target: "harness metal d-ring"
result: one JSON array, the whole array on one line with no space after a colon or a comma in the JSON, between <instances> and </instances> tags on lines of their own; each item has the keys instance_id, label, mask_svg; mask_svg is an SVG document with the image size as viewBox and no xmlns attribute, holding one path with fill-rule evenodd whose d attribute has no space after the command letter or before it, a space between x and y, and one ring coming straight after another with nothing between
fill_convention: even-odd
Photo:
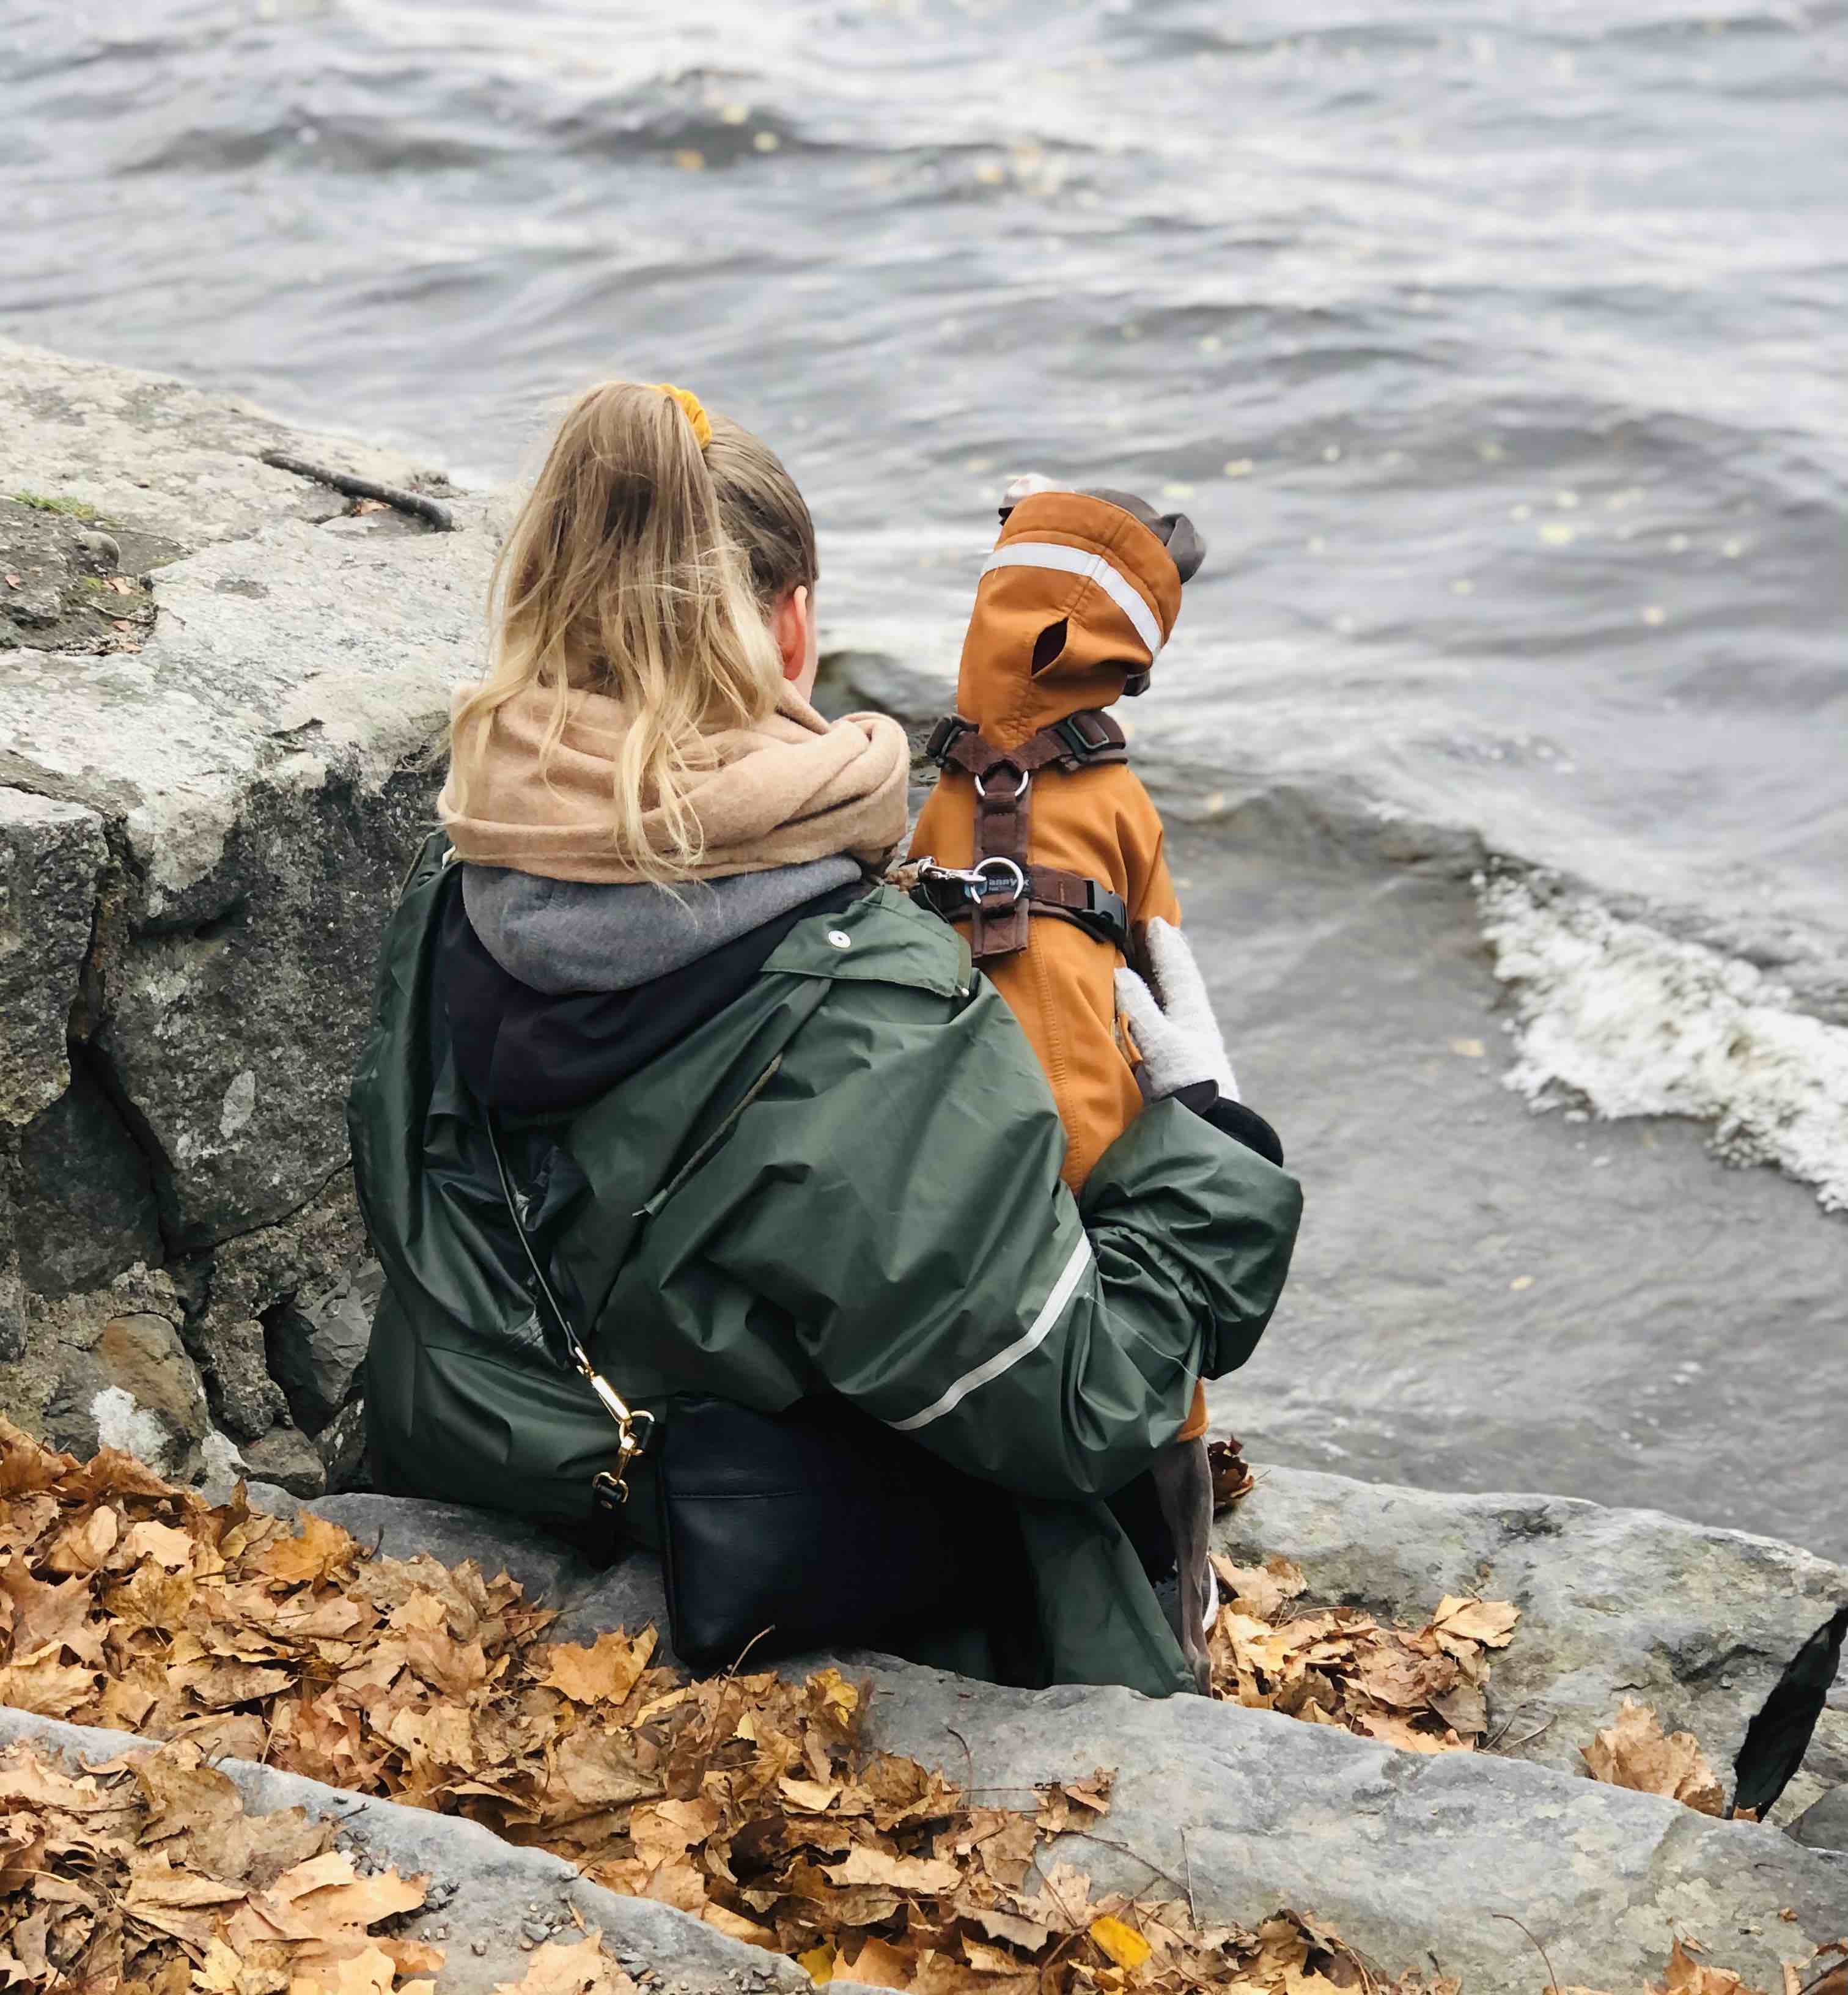
<instances>
[{"instance_id":1,"label":"harness metal d-ring","mask_svg":"<svg viewBox=\"0 0 1848 1995\"><path fill-rule=\"evenodd\" d=\"M1029 891L1026 874L1018 861L1007 857L991 857L981 860L972 870L974 878L969 887L969 898L976 902L985 901L991 894L1005 890L1008 884L1005 879L1000 887L991 886L986 877L991 869L998 869L1012 876L1012 891L1008 893L1008 905L1016 905Z\"/></svg>"}]
</instances>

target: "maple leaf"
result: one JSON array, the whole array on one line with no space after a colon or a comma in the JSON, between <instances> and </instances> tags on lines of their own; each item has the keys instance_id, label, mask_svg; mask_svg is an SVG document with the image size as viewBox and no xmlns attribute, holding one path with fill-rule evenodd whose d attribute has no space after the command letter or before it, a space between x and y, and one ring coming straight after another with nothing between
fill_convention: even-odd
<instances>
[{"instance_id":1,"label":"maple leaf","mask_svg":"<svg viewBox=\"0 0 1848 1995\"><path fill-rule=\"evenodd\" d=\"M1724 1811L1724 1791L1692 1734L1683 1732L1665 1736L1654 1708L1626 1698L1614 1724L1596 1735L1591 1746L1581 1749L1590 1777L1607 1784L1674 1798L1703 1814L1717 1816Z\"/></svg>"},{"instance_id":2,"label":"maple leaf","mask_svg":"<svg viewBox=\"0 0 1848 1995\"><path fill-rule=\"evenodd\" d=\"M604 1633L591 1646L559 1643L550 1651L550 1667L541 1681L581 1704L623 1703L639 1680L656 1649L656 1633L651 1626L630 1643L621 1628Z\"/></svg>"},{"instance_id":3,"label":"maple leaf","mask_svg":"<svg viewBox=\"0 0 1848 1995\"><path fill-rule=\"evenodd\" d=\"M312 1513L304 1513L301 1532L268 1545L252 1562L256 1570L277 1580L295 1583L320 1581L356 1562L361 1549L351 1535L338 1525Z\"/></svg>"},{"instance_id":4,"label":"maple leaf","mask_svg":"<svg viewBox=\"0 0 1848 1995\"><path fill-rule=\"evenodd\" d=\"M134 1563L149 1559L167 1571L177 1572L187 1571L192 1564L195 1541L187 1532L151 1519L144 1519L132 1525L122 1540L123 1557Z\"/></svg>"},{"instance_id":5,"label":"maple leaf","mask_svg":"<svg viewBox=\"0 0 1848 1995\"><path fill-rule=\"evenodd\" d=\"M53 1541L43 1559L46 1571L60 1574L89 1574L101 1566L115 1546L121 1531L122 1516L111 1506L99 1506L71 1523Z\"/></svg>"},{"instance_id":6,"label":"maple leaf","mask_svg":"<svg viewBox=\"0 0 1848 1995\"><path fill-rule=\"evenodd\" d=\"M1211 1560L1225 1599L1249 1616L1269 1621L1280 1613L1288 1602L1299 1597L1307 1588L1307 1581L1300 1567L1280 1556L1274 1556L1260 1567L1240 1567L1221 1554L1213 1554Z\"/></svg>"}]
</instances>

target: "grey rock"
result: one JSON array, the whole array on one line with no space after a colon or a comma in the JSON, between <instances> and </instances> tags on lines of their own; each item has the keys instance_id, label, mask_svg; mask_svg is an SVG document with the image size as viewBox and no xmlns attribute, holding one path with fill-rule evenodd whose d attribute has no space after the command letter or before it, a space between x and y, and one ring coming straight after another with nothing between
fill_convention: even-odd
<instances>
[{"instance_id":1,"label":"grey rock","mask_svg":"<svg viewBox=\"0 0 1848 1995\"><path fill-rule=\"evenodd\" d=\"M109 1317L88 1348L67 1343L55 1389L44 1410L43 1427L49 1441L84 1458L107 1446L133 1454L163 1474L177 1474L210 1430L210 1414L199 1376L172 1320L149 1310Z\"/></svg>"},{"instance_id":2,"label":"grey rock","mask_svg":"<svg viewBox=\"0 0 1848 1995\"><path fill-rule=\"evenodd\" d=\"M1530 1942L1499 1913L1520 1920L1546 1949L1561 1985L1637 1987L1659 1980L1675 1931L1696 1933L1710 1947L1709 1962L1740 1972L1750 1986L1780 1987L1783 1960L1799 1961L1837 1932L1848 1896L1848 1860L1804 1850L1767 1827L1704 1818L1675 1803L1485 1754L1407 1754L1277 1715L1183 1696L1157 1703L1120 1690L1067 1688L1036 1693L977 1688L957 1677L920 1669L874 1668L873 1743L912 1755L982 1787L1005 1788L1115 1767L1118 1774L1104 1842L1068 1839L1060 1853L1104 1886L1172 1896L1174 1880L1190 1877L1201 1914L1255 1923L1283 1904L1314 1911L1393 1974L1438 1963L1471 1989L1530 1989L1538 1985Z\"/></svg>"},{"instance_id":3,"label":"grey rock","mask_svg":"<svg viewBox=\"0 0 1848 1995\"><path fill-rule=\"evenodd\" d=\"M107 531L99 529L79 529L73 536L77 546L104 572L112 572L120 566L122 550L118 541Z\"/></svg>"},{"instance_id":4,"label":"grey rock","mask_svg":"<svg viewBox=\"0 0 1848 1995\"><path fill-rule=\"evenodd\" d=\"M287 1411L286 1396L269 1372L270 1335L261 1317L284 1300L325 1289L360 1253L363 1238L349 1173L342 1169L307 1203L273 1226L256 1228L200 1257L191 1265L196 1286L204 1297L187 1319L187 1340L205 1366L219 1418L239 1439L255 1439Z\"/></svg>"},{"instance_id":5,"label":"grey rock","mask_svg":"<svg viewBox=\"0 0 1848 1995\"><path fill-rule=\"evenodd\" d=\"M238 1787L248 1811L261 1815L294 1807L341 1823L340 1845L352 1854L356 1867L430 1878L429 1903L393 1930L445 1947L443 1995L488 1995L499 1984L522 1980L531 1957L520 1950L521 1927L509 1912L534 1900L556 1910L559 1939L569 1944L579 1937L573 1914L602 1935L606 1952L647 1962L664 1980L679 1983L692 1995L732 1995L742 1980L792 1995L809 1995L813 1984L794 1962L729 1938L687 1914L651 1901L620 1896L582 1880L562 1858L505 1842L477 1823L346 1793L304 1777L234 1759L215 1761ZM95 1765L121 1755L123 1736L0 1707L0 1747L22 1739L72 1765Z\"/></svg>"},{"instance_id":6,"label":"grey rock","mask_svg":"<svg viewBox=\"0 0 1848 1995\"><path fill-rule=\"evenodd\" d=\"M0 787L0 1125L26 1124L64 1094L70 1080L66 1044L69 1020L90 943L98 882L108 859L101 818L88 808L22 788ZM0 785L9 781L9 752L0 745ZM8 731L0 722L0 744L5 743Z\"/></svg>"},{"instance_id":7,"label":"grey rock","mask_svg":"<svg viewBox=\"0 0 1848 1995\"><path fill-rule=\"evenodd\" d=\"M21 1131L19 1141L21 1187L18 1228L22 1276L35 1292L54 1297L98 1286L136 1261L158 1265L163 1256L157 1201L149 1161L105 1094L87 1059L73 1063L70 1086Z\"/></svg>"},{"instance_id":8,"label":"grey rock","mask_svg":"<svg viewBox=\"0 0 1848 1995\"><path fill-rule=\"evenodd\" d=\"M244 1444L240 1451L250 1475L306 1499L320 1495L327 1486L326 1468L320 1453L311 1440L293 1427L277 1427L256 1439Z\"/></svg>"},{"instance_id":9,"label":"grey rock","mask_svg":"<svg viewBox=\"0 0 1848 1995\"><path fill-rule=\"evenodd\" d=\"M451 684L477 663L480 590L495 548L490 500L451 493L459 531L328 537L319 527L345 505L332 491L256 462L273 445L402 486L424 475L394 454L298 434L252 409L142 376L3 344L9 479L100 508L124 568L133 568L153 541L177 556L153 572L152 625L137 651L106 657L30 645L12 651L0 694L0 780L35 794L8 802L0 867L29 832L43 843L48 818L86 831L91 876L104 857L103 829L119 845L122 905L98 941L91 1039L116 1094L141 1117L177 1253L194 1255L287 1217L315 1198L345 1164L342 1103L367 1009L377 936L409 857L430 824ZM66 921L67 948L40 922L0 923L29 937L17 965L0 949L0 1116L25 1121L64 1091L63 1036L96 907L93 884L37 879L41 898ZM70 520L29 514L74 560L106 565L108 551ZM287 1289L242 1308L234 1321L261 1316Z\"/></svg>"},{"instance_id":10,"label":"grey rock","mask_svg":"<svg viewBox=\"0 0 1848 1995\"><path fill-rule=\"evenodd\" d=\"M188 1342L203 1367L213 1413L219 1423L242 1443L263 1435L287 1412L286 1397L267 1372L263 1325L255 1319L225 1319L220 1315L204 1326L189 1326Z\"/></svg>"},{"instance_id":11,"label":"grey rock","mask_svg":"<svg viewBox=\"0 0 1848 1995\"><path fill-rule=\"evenodd\" d=\"M377 1262L368 1260L345 1272L334 1287L311 1300L301 1296L277 1309L269 1325L268 1351L271 1373L287 1395L294 1417L307 1431L316 1434L331 1420L346 1399L369 1345L373 1317L383 1289L383 1272Z\"/></svg>"},{"instance_id":12,"label":"grey rock","mask_svg":"<svg viewBox=\"0 0 1848 1995\"><path fill-rule=\"evenodd\" d=\"M1848 1853L1848 1785L1833 1787L1809 1806L1788 1828L1787 1833L1801 1844L1813 1849Z\"/></svg>"},{"instance_id":13,"label":"grey rock","mask_svg":"<svg viewBox=\"0 0 1848 1995\"><path fill-rule=\"evenodd\" d=\"M1848 1571L1781 1543L1643 1511L1610 1510L1584 1502L1541 1496L1444 1496L1302 1470L1271 1469L1215 1528L1218 1543L1241 1564L1280 1553L1302 1565L1314 1598L1421 1619L1446 1592L1510 1598L1523 1614L1511 1646L1496 1656L1490 1686L1491 1729L1505 1733L1510 1754L1570 1773L1582 1769L1581 1752L1628 1696L1655 1706L1667 1729L1692 1731L1723 1779L1737 1761L1750 1725L1805 1643L1848 1601ZM1821 1755L1817 1771L1794 1784L1789 1811L1804 1805L1828 1770Z\"/></svg>"},{"instance_id":14,"label":"grey rock","mask_svg":"<svg viewBox=\"0 0 1848 1995\"><path fill-rule=\"evenodd\" d=\"M15 1229L17 1213L6 1170L3 1151L0 1151L0 1365L12 1365L24 1355L27 1337L26 1293L18 1257Z\"/></svg>"},{"instance_id":15,"label":"grey rock","mask_svg":"<svg viewBox=\"0 0 1848 1995\"><path fill-rule=\"evenodd\" d=\"M365 1489L369 1481L366 1408L364 1399L356 1395L339 1410L328 1424L314 1439L323 1464L326 1488L330 1493L340 1493Z\"/></svg>"}]
</instances>

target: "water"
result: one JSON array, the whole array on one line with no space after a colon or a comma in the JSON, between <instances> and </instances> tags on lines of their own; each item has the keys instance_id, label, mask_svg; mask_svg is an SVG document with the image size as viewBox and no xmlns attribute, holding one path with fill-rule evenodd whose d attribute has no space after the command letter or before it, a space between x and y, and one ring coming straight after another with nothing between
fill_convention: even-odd
<instances>
[{"instance_id":1,"label":"water","mask_svg":"<svg viewBox=\"0 0 1848 1995\"><path fill-rule=\"evenodd\" d=\"M1212 551L1139 721L1210 786L1278 777L1476 829L1777 970L1822 1015L1848 1018L1845 479L1848 479L1848 5L1696 7L1664 0L1441 5L1410 0L853 5L415 5L409 0L136 0L114 6L12 0L0 15L0 330L242 391L302 420L406 444L462 476L517 470L562 393L606 373L685 381L782 448L821 521L823 612L836 641L876 642L946 675L1001 478L1019 468L1132 486L1192 512Z\"/></svg>"}]
</instances>

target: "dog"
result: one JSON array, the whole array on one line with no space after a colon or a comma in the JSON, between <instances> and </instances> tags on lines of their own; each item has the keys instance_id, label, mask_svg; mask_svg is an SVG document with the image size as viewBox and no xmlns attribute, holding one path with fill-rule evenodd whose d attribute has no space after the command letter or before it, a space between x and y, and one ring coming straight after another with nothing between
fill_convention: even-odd
<instances>
[{"instance_id":1,"label":"dog","mask_svg":"<svg viewBox=\"0 0 1848 1995\"><path fill-rule=\"evenodd\" d=\"M1074 1191L1142 1106L1144 1063L1122 1030L1115 973L1125 964L1146 975L1166 1001L1184 994L1205 1006L1204 985L1186 994L1165 987L1187 980L1171 945L1159 960L1159 938L1178 935L1180 910L1164 855L1163 823L1145 788L1128 766L1125 734L1107 709L1143 690L1206 551L1190 521L1118 490L1071 491L1031 475L1009 485L1001 509L1001 532L984 572L963 649L955 712L937 723L926 749L943 773L921 814L910 850L920 896L947 919L968 922L971 956L1015 1012L1047 1073L1068 1138L1064 1179ZM1197 1380L1188 1420L1154 1464L1154 1483L1177 1557L1175 1630L1198 1691L1211 1694L1207 1640L1218 1602L1208 1555L1212 1504L1204 1395Z\"/></svg>"}]
</instances>

